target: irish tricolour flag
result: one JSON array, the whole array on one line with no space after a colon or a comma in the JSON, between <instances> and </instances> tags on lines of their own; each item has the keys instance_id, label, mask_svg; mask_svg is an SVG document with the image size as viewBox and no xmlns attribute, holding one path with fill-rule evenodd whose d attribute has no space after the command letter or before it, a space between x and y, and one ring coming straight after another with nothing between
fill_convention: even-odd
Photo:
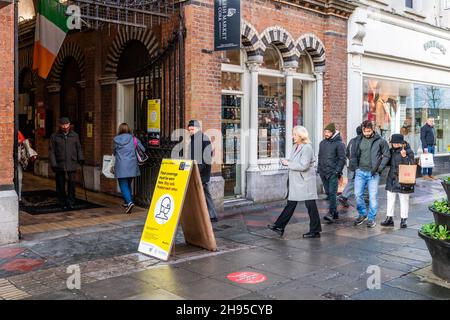
<instances>
[{"instance_id":1,"label":"irish tricolour flag","mask_svg":"<svg viewBox=\"0 0 450 320\"><path fill-rule=\"evenodd\" d=\"M40 0L38 12L36 16L35 42L34 47L33 66L33 70L37 70L38 75L43 78L47 78L53 63L64 40L66 35L69 30L67 24L67 17L65 14L67 7L56 0Z\"/></svg>"}]
</instances>

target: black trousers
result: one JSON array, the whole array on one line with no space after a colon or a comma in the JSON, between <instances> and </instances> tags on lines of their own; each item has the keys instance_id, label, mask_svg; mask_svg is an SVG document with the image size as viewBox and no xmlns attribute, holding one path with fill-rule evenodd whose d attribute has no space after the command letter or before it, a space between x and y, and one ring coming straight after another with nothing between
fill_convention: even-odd
<instances>
[{"instance_id":1,"label":"black trousers","mask_svg":"<svg viewBox=\"0 0 450 320\"><path fill-rule=\"evenodd\" d=\"M59 202L64 205L69 203L73 204L75 201L75 177L76 171L56 171L55 174L56 186L56 190L58 197ZM66 191L66 172L68 177L67 182L67 194Z\"/></svg>"},{"instance_id":2,"label":"black trousers","mask_svg":"<svg viewBox=\"0 0 450 320\"><path fill-rule=\"evenodd\" d=\"M310 232L320 232L322 231L321 227L320 218L315 200L305 200L305 204L307 208L310 219ZM278 228L284 229L290 220L293 214L298 203L298 201L288 201L286 206L276 221L274 225Z\"/></svg>"},{"instance_id":3,"label":"black trousers","mask_svg":"<svg viewBox=\"0 0 450 320\"><path fill-rule=\"evenodd\" d=\"M217 215L214 203L212 197L212 196L209 190L209 183L202 183L205 197L206 198L207 206L210 218L217 218Z\"/></svg>"},{"instance_id":4,"label":"black trousers","mask_svg":"<svg viewBox=\"0 0 450 320\"><path fill-rule=\"evenodd\" d=\"M331 175L330 177L326 178L325 176L321 176L321 179L324 186L325 191L328 197L329 203L329 212L332 213L336 213L337 209L337 194L339 181L337 175Z\"/></svg>"}]
</instances>

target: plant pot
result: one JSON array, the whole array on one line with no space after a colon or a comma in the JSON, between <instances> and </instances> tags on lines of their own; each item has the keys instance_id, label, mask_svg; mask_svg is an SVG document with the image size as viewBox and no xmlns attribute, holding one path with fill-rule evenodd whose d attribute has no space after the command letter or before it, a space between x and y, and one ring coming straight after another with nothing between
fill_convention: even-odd
<instances>
[{"instance_id":1,"label":"plant pot","mask_svg":"<svg viewBox=\"0 0 450 320\"><path fill-rule=\"evenodd\" d=\"M447 181L442 181L441 179L441 183L443 187L443 188L447 195L447 200L450 204L449 200L450 202L450 183L445 182Z\"/></svg>"},{"instance_id":2,"label":"plant pot","mask_svg":"<svg viewBox=\"0 0 450 320\"><path fill-rule=\"evenodd\" d=\"M439 212L435 210L430 206L429 209L433 214L436 225L440 225L447 226L447 229L450 230L450 214L446 214Z\"/></svg>"},{"instance_id":3,"label":"plant pot","mask_svg":"<svg viewBox=\"0 0 450 320\"><path fill-rule=\"evenodd\" d=\"M432 270L435 275L439 277L448 282L450 282L450 242L448 241L432 239L432 238L424 234L419 230L418 235L425 241L429 251L432 258Z\"/></svg>"}]
</instances>

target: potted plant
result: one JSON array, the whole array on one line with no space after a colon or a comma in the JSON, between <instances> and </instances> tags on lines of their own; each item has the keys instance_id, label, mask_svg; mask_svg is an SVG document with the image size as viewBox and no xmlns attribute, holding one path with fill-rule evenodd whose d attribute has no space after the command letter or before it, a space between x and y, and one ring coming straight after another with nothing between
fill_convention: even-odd
<instances>
[{"instance_id":1,"label":"potted plant","mask_svg":"<svg viewBox=\"0 0 450 320\"><path fill-rule=\"evenodd\" d=\"M447 199L450 199L450 176L442 178L441 179L441 183L447 195Z\"/></svg>"},{"instance_id":2,"label":"potted plant","mask_svg":"<svg viewBox=\"0 0 450 320\"><path fill-rule=\"evenodd\" d=\"M450 208L447 200L443 199L441 200L436 200L430 207L429 205L429 210L433 213L435 222L438 226L440 225L447 226L447 229L450 230Z\"/></svg>"},{"instance_id":3,"label":"potted plant","mask_svg":"<svg viewBox=\"0 0 450 320\"><path fill-rule=\"evenodd\" d=\"M432 258L432 270L435 275L449 282L450 282L450 232L447 226L437 224L435 222L423 225L419 231L419 235L426 243L428 249Z\"/></svg>"}]
</instances>

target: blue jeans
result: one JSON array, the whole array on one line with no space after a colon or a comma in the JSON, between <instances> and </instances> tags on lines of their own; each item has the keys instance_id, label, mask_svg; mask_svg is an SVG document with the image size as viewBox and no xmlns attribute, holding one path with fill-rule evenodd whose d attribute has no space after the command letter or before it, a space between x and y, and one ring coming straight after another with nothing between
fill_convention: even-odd
<instances>
[{"instance_id":1,"label":"blue jeans","mask_svg":"<svg viewBox=\"0 0 450 320\"><path fill-rule=\"evenodd\" d=\"M123 199L124 197L124 203L126 204L130 204L128 203L133 202L132 195L132 188L131 184L132 184L133 179L132 177L130 178L118 178L119 186L122 193Z\"/></svg>"},{"instance_id":2,"label":"blue jeans","mask_svg":"<svg viewBox=\"0 0 450 320\"><path fill-rule=\"evenodd\" d=\"M426 175L431 176L432 174L433 168L422 168L422 175ZM427 146L428 153L430 153L434 155L435 154L435 150L434 146L429 146L431 145Z\"/></svg>"},{"instance_id":3,"label":"blue jeans","mask_svg":"<svg viewBox=\"0 0 450 320\"><path fill-rule=\"evenodd\" d=\"M366 186L368 186L369 196L369 209L368 220L375 221L378 208L378 198L377 200L380 176L381 175L377 174L373 177L370 171L364 171L357 169L355 173L355 180L354 184L356 201L359 216L366 216L367 212L366 205L364 199L364 193Z\"/></svg>"}]
</instances>

